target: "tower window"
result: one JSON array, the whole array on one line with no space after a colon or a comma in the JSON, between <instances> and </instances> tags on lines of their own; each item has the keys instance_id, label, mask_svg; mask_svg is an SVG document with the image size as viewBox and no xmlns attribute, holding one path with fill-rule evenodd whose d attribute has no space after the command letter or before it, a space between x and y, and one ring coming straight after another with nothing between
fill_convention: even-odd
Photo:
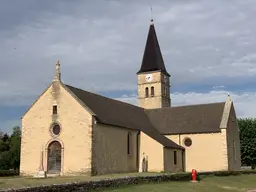
<instances>
[{"instance_id":1,"label":"tower window","mask_svg":"<svg viewBox=\"0 0 256 192\"><path fill-rule=\"evenodd\" d=\"M152 85L151 90L151 96L154 96L154 87Z\"/></svg>"},{"instance_id":2,"label":"tower window","mask_svg":"<svg viewBox=\"0 0 256 192\"><path fill-rule=\"evenodd\" d=\"M167 96L168 94L168 92L167 87L164 87L164 96Z\"/></svg>"},{"instance_id":3,"label":"tower window","mask_svg":"<svg viewBox=\"0 0 256 192\"><path fill-rule=\"evenodd\" d=\"M57 114L57 105L54 105L53 108L53 114Z\"/></svg>"},{"instance_id":4,"label":"tower window","mask_svg":"<svg viewBox=\"0 0 256 192\"><path fill-rule=\"evenodd\" d=\"M149 97L149 90L147 86L145 89L145 97Z\"/></svg>"}]
</instances>

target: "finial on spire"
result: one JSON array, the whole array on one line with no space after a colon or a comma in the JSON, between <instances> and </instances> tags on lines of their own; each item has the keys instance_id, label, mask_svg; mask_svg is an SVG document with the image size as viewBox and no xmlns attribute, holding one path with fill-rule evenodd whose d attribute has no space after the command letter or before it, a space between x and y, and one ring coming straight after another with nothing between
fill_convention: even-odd
<instances>
[{"instance_id":1,"label":"finial on spire","mask_svg":"<svg viewBox=\"0 0 256 192\"><path fill-rule=\"evenodd\" d=\"M153 20L153 15L152 6L150 7L151 9L151 24L153 24L154 18Z\"/></svg>"},{"instance_id":2,"label":"finial on spire","mask_svg":"<svg viewBox=\"0 0 256 192\"><path fill-rule=\"evenodd\" d=\"M231 102L231 98L229 93L228 96L228 101Z\"/></svg>"},{"instance_id":3,"label":"finial on spire","mask_svg":"<svg viewBox=\"0 0 256 192\"><path fill-rule=\"evenodd\" d=\"M55 74L54 81L60 81L61 79L60 66L60 64L59 59L56 63Z\"/></svg>"}]
</instances>

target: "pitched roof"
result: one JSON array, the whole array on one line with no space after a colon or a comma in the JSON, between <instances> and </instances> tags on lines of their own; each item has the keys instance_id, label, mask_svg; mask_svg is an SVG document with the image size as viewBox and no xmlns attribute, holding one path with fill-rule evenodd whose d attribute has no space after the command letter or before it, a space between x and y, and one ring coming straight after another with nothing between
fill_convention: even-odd
<instances>
[{"instance_id":1,"label":"pitched roof","mask_svg":"<svg viewBox=\"0 0 256 192\"><path fill-rule=\"evenodd\" d=\"M182 149L184 148L162 135L153 127L144 111L144 109L133 105L116 100L105 97L100 95L85 91L81 89L73 87L69 85L65 85L68 89L86 105L92 112L96 114L96 119L101 123L118 126L142 131L143 132L163 145L163 146L178 149Z\"/></svg>"},{"instance_id":2,"label":"pitched roof","mask_svg":"<svg viewBox=\"0 0 256 192\"><path fill-rule=\"evenodd\" d=\"M196 105L182 106L176 107L172 107L157 109L149 109L145 111L148 116L152 125L162 134L179 134L202 133L209 133L220 132L220 124L224 108L225 102L218 103L202 104Z\"/></svg>"},{"instance_id":3,"label":"pitched roof","mask_svg":"<svg viewBox=\"0 0 256 192\"><path fill-rule=\"evenodd\" d=\"M149 28L149 30L148 34L145 48L140 70L136 74L140 73L152 71L161 71L169 75L167 71L166 70L162 55L158 41L155 29L154 24L152 23Z\"/></svg>"}]
</instances>

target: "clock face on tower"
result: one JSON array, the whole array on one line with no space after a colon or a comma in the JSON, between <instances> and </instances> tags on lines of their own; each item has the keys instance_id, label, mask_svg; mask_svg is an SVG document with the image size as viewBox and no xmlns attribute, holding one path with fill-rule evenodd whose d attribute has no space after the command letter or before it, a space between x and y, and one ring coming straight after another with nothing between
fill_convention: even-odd
<instances>
[{"instance_id":1,"label":"clock face on tower","mask_svg":"<svg viewBox=\"0 0 256 192\"><path fill-rule=\"evenodd\" d=\"M152 78L152 74L147 74L146 76L146 80L147 82L151 82L153 77Z\"/></svg>"}]
</instances>

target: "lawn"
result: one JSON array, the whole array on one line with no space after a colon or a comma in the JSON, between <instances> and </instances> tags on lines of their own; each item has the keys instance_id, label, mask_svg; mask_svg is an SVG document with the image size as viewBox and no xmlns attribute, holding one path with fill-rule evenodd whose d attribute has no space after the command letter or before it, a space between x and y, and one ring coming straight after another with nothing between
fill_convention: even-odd
<instances>
[{"instance_id":1,"label":"lawn","mask_svg":"<svg viewBox=\"0 0 256 192\"><path fill-rule=\"evenodd\" d=\"M256 189L256 175L242 175L240 176L229 176L223 177L209 176L201 177L202 179L201 181L197 183L185 182L167 182L155 184L146 184L134 186L123 188L112 189L106 190L104 191L115 192L170 192L172 191L177 192L232 192L245 191L245 192L252 189Z\"/></svg>"}]
</instances>

